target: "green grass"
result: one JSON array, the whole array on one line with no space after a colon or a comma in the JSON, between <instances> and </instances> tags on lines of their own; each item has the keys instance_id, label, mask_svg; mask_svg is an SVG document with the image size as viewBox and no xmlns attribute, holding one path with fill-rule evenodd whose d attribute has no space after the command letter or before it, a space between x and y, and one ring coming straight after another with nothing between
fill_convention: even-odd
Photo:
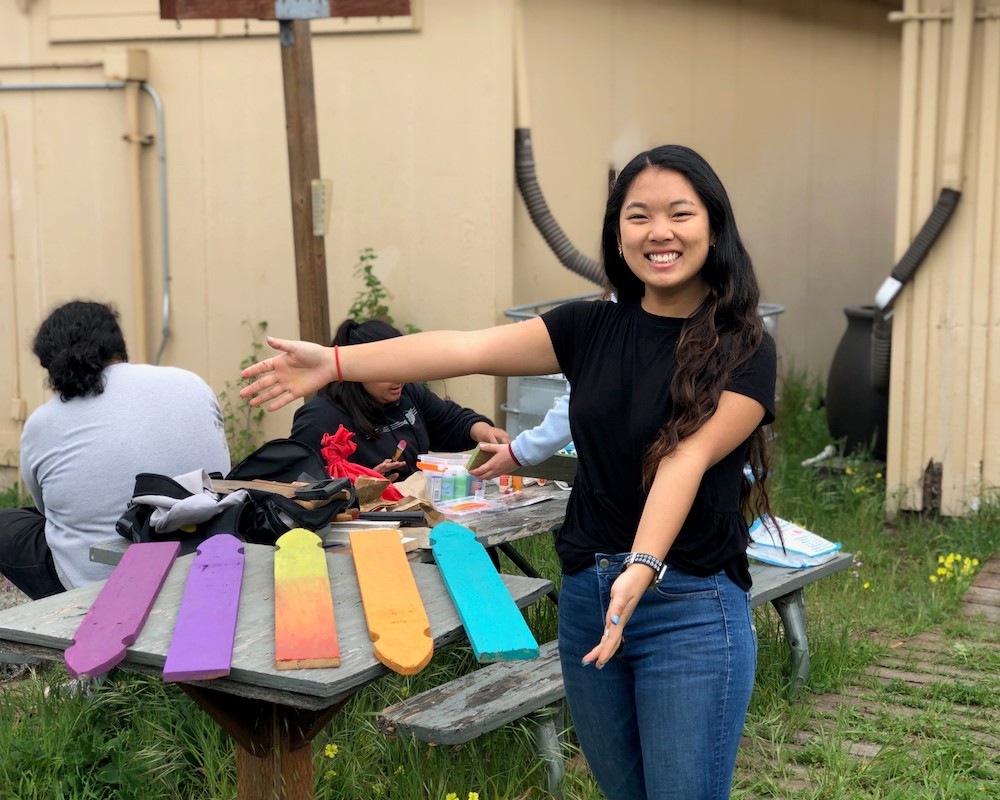
<instances>
[{"instance_id":1,"label":"green grass","mask_svg":"<svg viewBox=\"0 0 1000 800\"><path fill-rule=\"evenodd\" d=\"M929 580L939 567L938 556L956 552L984 563L1000 545L1000 505L988 504L968 519L950 519L902 514L888 527L884 515L884 482L879 465L860 457L840 461L836 470L803 469L799 463L829 444L818 381L796 374L781 386L782 401L772 461L772 503L775 513L838 541L856 557L856 567L825 579L805 590L812 670L804 695L790 699L786 691L788 652L776 613L768 606L755 610L760 643L759 668L734 787L734 798L926 800L1000 797L1000 771L996 751L986 752L974 733L1000 738L1000 656L995 628L960 618L956 612L972 575ZM48 666L0 688L0 796L14 800L161 798L235 798L233 743L177 686L116 670L89 698L44 690L67 679L61 666ZM511 725L460 747L440 747L385 738L374 728L374 716L385 706L474 668L468 648L455 644L439 651L429 667L413 678L391 675L361 690L315 740L316 799L444 800L450 792L463 800L476 791L481 800L535 800L545 779L526 725ZM864 670L895 652L893 643L931 629L952 642L941 658L957 670L975 668L977 680L939 678L917 686L902 680L875 681ZM559 580L550 536L517 543L521 551L548 578ZM556 609L544 599L526 611L539 642L555 637ZM575 758L567 775L567 798L597 800L600 794ZM822 694L847 688L864 695L864 702L830 709L820 702ZM855 743L866 743L871 753L851 753ZM0 495L0 503L16 504L16 495ZM569 731L567 756L575 756Z\"/></svg>"}]
</instances>

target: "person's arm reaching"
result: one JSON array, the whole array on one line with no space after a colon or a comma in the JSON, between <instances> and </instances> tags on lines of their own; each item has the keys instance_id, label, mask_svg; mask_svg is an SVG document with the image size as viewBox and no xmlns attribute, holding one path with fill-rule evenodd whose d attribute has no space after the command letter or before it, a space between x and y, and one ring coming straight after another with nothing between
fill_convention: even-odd
<instances>
[{"instance_id":1,"label":"person's arm reaching","mask_svg":"<svg viewBox=\"0 0 1000 800\"><path fill-rule=\"evenodd\" d=\"M326 347L314 343L268 338L268 344L282 352L242 370L242 377L256 379L239 393L255 407L267 403L271 412L300 397L314 393L331 381L343 380L360 381L390 380L421 381L475 374L504 376L549 374L560 369L544 322L538 317L520 323L467 332L438 331L419 333L377 342L338 348Z\"/></svg>"},{"instance_id":2,"label":"person's arm reaching","mask_svg":"<svg viewBox=\"0 0 1000 800\"><path fill-rule=\"evenodd\" d=\"M570 431L568 414L569 404L569 392L558 399L553 408L548 411L540 424L533 428L519 434L508 446L500 444L496 445L480 444L480 451L493 453L491 458L472 472L473 476L483 479L488 479L509 473L521 466L537 464L549 457L568 444L572 439Z\"/></svg>"}]
</instances>

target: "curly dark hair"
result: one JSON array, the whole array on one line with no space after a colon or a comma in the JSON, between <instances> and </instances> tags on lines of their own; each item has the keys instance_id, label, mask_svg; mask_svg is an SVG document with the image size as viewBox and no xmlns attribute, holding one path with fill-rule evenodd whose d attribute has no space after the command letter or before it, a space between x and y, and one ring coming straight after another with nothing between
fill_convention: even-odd
<instances>
[{"instance_id":1,"label":"curly dark hair","mask_svg":"<svg viewBox=\"0 0 1000 800\"><path fill-rule=\"evenodd\" d=\"M77 397L100 394L104 391L103 370L112 361L128 361L124 336L120 326L118 312L107 304L78 300L69 302L55 309L41 324L34 338L32 350L48 373L48 383L64 402Z\"/></svg>"},{"instance_id":2,"label":"curly dark hair","mask_svg":"<svg viewBox=\"0 0 1000 800\"><path fill-rule=\"evenodd\" d=\"M686 322L676 349L676 371L671 384L673 412L646 453L643 468L644 481L649 485L661 460L675 451L680 441L697 431L716 410L722 392L734 371L749 360L760 346L765 330L757 310L760 294L751 259L739 236L731 204L720 179L704 158L688 147L667 144L639 154L619 173L608 198L602 234L602 255L606 275L621 301L638 300L644 296L645 286L618 254L620 215L625 198L636 177L646 168L677 171L689 181L708 211L710 231L715 239L700 273L710 289L705 300ZM765 479L768 463L765 431L760 427L751 435L748 457L754 480L744 477L740 505L744 514L751 512L762 517L770 511Z\"/></svg>"},{"instance_id":3,"label":"curly dark hair","mask_svg":"<svg viewBox=\"0 0 1000 800\"><path fill-rule=\"evenodd\" d=\"M343 382L330 382L318 392L353 418L361 434L370 439L377 439L385 422L385 416L383 408L367 391L361 382L347 381ZM353 319L347 319L340 325L330 344L342 346L360 344L398 337L403 334L390 324L380 320L372 320L360 323Z\"/></svg>"}]
</instances>

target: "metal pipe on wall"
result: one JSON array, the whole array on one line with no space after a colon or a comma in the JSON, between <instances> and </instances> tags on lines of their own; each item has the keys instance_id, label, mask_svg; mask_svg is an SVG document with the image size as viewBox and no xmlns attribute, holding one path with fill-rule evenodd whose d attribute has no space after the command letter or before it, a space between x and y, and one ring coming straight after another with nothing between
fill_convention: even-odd
<instances>
[{"instance_id":1,"label":"metal pipe on wall","mask_svg":"<svg viewBox=\"0 0 1000 800\"><path fill-rule=\"evenodd\" d=\"M170 306L169 284L170 278L169 238L166 189L166 169L164 109L160 96L146 81L133 82L153 99L156 114L161 206L160 210L162 262L161 266L163 295L161 340L153 363L159 363L170 334L169 318ZM127 81L104 81L75 83L65 82L45 82L21 84L0 83L0 92L83 90L125 90ZM136 339L142 343L143 360L145 360L145 327L136 326L140 334ZM145 319L145 302L135 311ZM141 143L135 144L130 142L130 147L141 147Z\"/></svg>"},{"instance_id":2,"label":"metal pipe on wall","mask_svg":"<svg viewBox=\"0 0 1000 800\"><path fill-rule=\"evenodd\" d=\"M126 128L125 140L128 145L129 215L132 234L131 239L131 254L133 278L133 303L137 336L129 349L133 351L132 358L141 364L148 361L146 298L146 281L144 257L145 243L142 221L142 150L145 142L140 129L139 100L139 81L129 80L125 84Z\"/></svg>"}]
</instances>

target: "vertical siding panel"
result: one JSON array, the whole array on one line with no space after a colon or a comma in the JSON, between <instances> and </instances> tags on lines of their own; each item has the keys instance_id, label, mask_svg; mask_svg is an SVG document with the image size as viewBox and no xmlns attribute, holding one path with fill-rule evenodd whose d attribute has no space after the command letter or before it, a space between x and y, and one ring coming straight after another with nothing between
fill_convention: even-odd
<instances>
[{"instance_id":1,"label":"vertical siding panel","mask_svg":"<svg viewBox=\"0 0 1000 800\"><path fill-rule=\"evenodd\" d=\"M936 260L931 256L917 272L912 281L912 320L909 325L910 347L907 370L910 400L905 419L909 422L906 433L908 449L903 480L909 485L919 486L927 459L925 455L929 442L936 441L936 416L940 405L938 396L928 384L927 369L932 357L928 327L932 314L932 286ZM940 92L939 79L941 59L941 22L931 21L923 24L921 34L920 85L918 115L915 121L918 131L915 168L916 172L915 190L912 200L910 241L914 238L933 206L937 181L938 127ZM923 504L922 495L918 500L918 510Z\"/></svg>"},{"instance_id":2,"label":"vertical siding panel","mask_svg":"<svg viewBox=\"0 0 1000 800\"><path fill-rule=\"evenodd\" d=\"M897 262L905 251L912 237L914 228L912 208L914 201L915 152L917 145L917 116L919 83L918 79L921 50L921 23L917 21L902 22L901 51L898 174L894 258ZM895 380L889 395L889 425L887 445L887 504L890 515L901 507L912 509L919 508L920 500L911 483L905 481L907 458L912 449L909 428L904 423L910 416L912 392L907 381ZM903 292L896 305L891 356L891 375L900 377L906 374L910 351L910 325L913 319L911 293ZM919 0L905 0L906 11L916 11L919 7Z\"/></svg>"},{"instance_id":3,"label":"vertical siding panel","mask_svg":"<svg viewBox=\"0 0 1000 800\"><path fill-rule=\"evenodd\" d=\"M984 380L981 407L983 431L980 456L983 462L981 472L982 490L989 491L1000 487L1000 418L996 412L1000 405L1000 333L997 315L1000 311L1000 250L997 246L997 237L1000 230L1000 203L997 196L1000 185L1000 160L996 157L1000 144L1000 88L996 79L983 80L981 100L983 119L980 147L982 183L977 200L985 206L978 220L982 234L982 249L977 254L985 282L977 287L976 297L982 301L976 310L985 329L985 348L982 365ZM1000 20L990 19L983 25L983 77L1000 75Z\"/></svg>"},{"instance_id":4,"label":"vertical siding panel","mask_svg":"<svg viewBox=\"0 0 1000 800\"><path fill-rule=\"evenodd\" d=\"M978 130L975 140L978 144L974 159L969 158L967 172L970 182L967 188L970 198L975 197L975 224L973 234L970 291L970 343L968 389L966 397L966 417L968 424L965 434L966 458L961 466L965 477L964 486L970 500L981 492L980 478L985 456L983 445L985 440L987 413L987 356L989 325L989 308L991 281L990 264L995 185L997 136L997 111L995 101L995 82L984 79L978 82L979 102ZM981 46L983 76L1000 74L1000 63L996 61L997 52L987 49L988 29L984 25Z\"/></svg>"},{"instance_id":5,"label":"vertical siding panel","mask_svg":"<svg viewBox=\"0 0 1000 800\"><path fill-rule=\"evenodd\" d=\"M942 352L940 393L943 401L940 415L943 457L942 510L948 514L961 514L967 511L969 467L968 433L977 423L966 413L971 393L981 398L970 365L973 343L972 329L976 231L975 227L977 206L965 202L952 222L950 236L951 247L943 251L944 265L937 275L943 286L946 326L940 337ZM942 156L942 185L960 187L968 199L973 199L978 183L977 154L970 145L977 140L969 112L969 95L978 83L970 68L973 39L974 0L956 0L952 20L947 30L948 60Z\"/></svg>"}]
</instances>

